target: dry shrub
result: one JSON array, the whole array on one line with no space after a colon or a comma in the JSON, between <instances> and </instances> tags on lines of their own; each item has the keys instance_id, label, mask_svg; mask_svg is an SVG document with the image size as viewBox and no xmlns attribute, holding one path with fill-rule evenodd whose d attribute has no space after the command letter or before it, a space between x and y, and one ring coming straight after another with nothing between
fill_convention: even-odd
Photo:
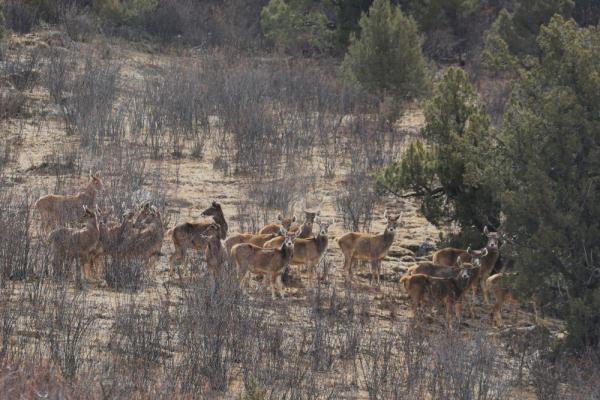
<instances>
[{"instance_id":1,"label":"dry shrub","mask_svg":"<svg viewBox=\"0 0 600 400\"><path fill-rule=\"evenodd\" d=\"M24 279L31 276L34 272L40 251L39 247L32 239L29 233L31 226L31 207L34 201L33 196L28 193L21 194L11 190L7 190L0 193L0 226L4 227L0 231L0 286L3 286L7 280Z\"/></svg>"}]
</instances>

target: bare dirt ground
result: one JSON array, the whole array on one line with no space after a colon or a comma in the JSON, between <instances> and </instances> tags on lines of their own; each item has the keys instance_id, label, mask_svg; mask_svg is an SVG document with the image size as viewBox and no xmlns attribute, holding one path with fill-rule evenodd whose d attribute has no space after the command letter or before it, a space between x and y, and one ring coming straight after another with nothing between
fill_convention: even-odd
<instances>
[{"instance_id":1,"label":"bare dirt ground","mask_svg":"<svg viewBox=\"0 0 600 400\"><path fill-rule=\"evenodd\" d=\"M376 204L372 232L381 232L384 226L383 214L385 209L396 212L403 211L402 223L389 256L384 260L382 268L383 278L381 287L377 288L369 283L370 274L366 264L355 272L352 292L370 304L368 317L378 329L388 330L395 326L409 326L412 320L408 301L398 281L404 270L415 262L413 251L425 240L435 242L439 231L421 216L415 203L408 200L402 202L389 198ZM37 88L27 93L29 114L17 120L9 120L2 123L2 132L20 148L18 160L10 165L2 180L5 187L14 190L32 191L41 194L53 191L57 184L56 176L44 173L43 165L69 149L77 147L78 137L66 135L57 111L45 91ZM169 227L181 222L199 219L201 210L207 207L212 199L222 203L232 233L240 232L238 222L239 205L247 199L248 183L235 175L227 175L213 167L217 156L213 146L208 146L204 157L200 160L185 156L179 159L147 160L149 166L160 166L164 184ZM330 282L323 284L323 290L336 293L342 306L348 289L344 282L342 267L343 259L334 239L345 232L335 205L335 197L344 176L339 172L334 178L325 179L319 174L306 198L309 207L320 207L322 218L336 221L330 228L330 243L325 262L329 267ZM292 267L292 281L286 289L287 298L271 301L269 289L254 279L249 292L250 301L271 315L274 324L284 323L291 332L297 327L307 323L313 294L307 287L307 273L301 269ZM147 285L134 295L139 302L150 304L156 301L166 301L176 310L181 299L180 282L191 279L188 274L172 279L168 273L167 257L173 250L171 242L166 239L163 246L163 256L150 274ZM99 349L106 343L108 331L114 322L114 313L118 305L126 302L130 294L107 288L103 283L87 283L85 290L88 300L93 303L98 318L91 347ZM114 43L106 46L113 56L122 62L123 82L140 79L144 70L173 63L173 55L151 55ZM459 331L464 333L479 332L494 335L500 333L492 326L489 314L491 309L480 301L476 306L476 315L473 319L466 312ZM45 47L59 36L47 32L12 39L8 47L31 46ZM504 315L506 322L513 327L525 327L531 325L531 314L514 307ZM423 115L417 109L401 119L396 125L407 131L418 132L423 123ZM426 318L426 329L432 331L444 330L443 316L432 314ZM369 398L368 394L364 389L349 387L338 393L345 398ZM74 175L63 183L62 192L74 191L85 180ZM241 391L242 383L235 377L227 393L212 394L224 398L230 398ZM546 319L547 326L555 333L561 330L561 322ZM37 337L39 332L18 331L22 341ZM521 398L529 397L527 390L515 389ZM301 204L293 211L301 216ZM194 272L202 276L206 271Z\"/></svg>"}]
</instances>

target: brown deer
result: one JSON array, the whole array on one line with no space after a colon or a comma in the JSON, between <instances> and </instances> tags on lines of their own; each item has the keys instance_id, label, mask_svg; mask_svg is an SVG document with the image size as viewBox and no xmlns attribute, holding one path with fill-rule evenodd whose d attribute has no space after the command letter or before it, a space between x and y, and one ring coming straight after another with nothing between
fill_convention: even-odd
<instances>
[{"instance_id":1,"label":"brown deer","mask_svg":"<svg viewBox=\"0 0 600 400\"><path fill-rule=\"evenodd\" d=\"M205 246L206 262L208 271L211 273L212 277L216 280L220 274L226 263L228 258L225 247L221 239L216 235L211 235L209 236L203 235L200 237L204 240Z\"/></svg>"},{"instance_id":2,"label":"brown deer","mask_svg":"<svg viewBox=\"0 0 600 400\"><path fill-rule=\"evenodd\" d=\"M320 211L316 212L312 212L310 211L304 210L305 216L304 221L300 224L294 224L290 227L289 231L294 232L298 232L297 238L308 238L312 237L313 227L316 218L320 215Z\"/></svg>"},{"instance_id":3,"label":"brown deer","mask_svg":"<svg viewBox=\"0 0 600 400\"><path fill-rule=\"evenodd\" d=\"M395 236L395 231L398 224L398 220L401 215L396 216L388 215L386 210L384 217L387 221L386 227L383 233L379 234L370 234L358 232L353 232L347 233L337 239L337 242L344 256L344 268L348 282L352 281L352 269L357 260L371 261L371 282L373 278L374 273L378 285L380 282L380 271L381 261L385 256L393 243Z\"/></svg>"},{"instance_id":4,"label":"brown deer","mask_svg":"<svg viewBox=\"0 0 600 400\"><path fill-rule=\"evenodd\" d=\"M285 231L289 231L293 223L295 223L297 219L295 215L290 218L285 218L280 214L277 215L277 220L280 221L280 224L269 224L263 227L258 233L261 234L277 234L282 227Z\"/></svg>"},{"instance_id":5,"label":"brown deer","mask_svg":"<svg viewBox=\"0 0 600 400\"><path fill-rule=\"evenodd\" d=\"M99 235L99 239L93 253L93 267L101 266L100 258L108 256L114 257L119 256L119 251L122 247L122 243L124 243L129 230L131 229L134 212L130 211L126 211L122 216L121 221L118 223L109 220L111 213L107 210L102 210L96 207L96 212L98 224ZM94 271L97 273L100 271Z\"/></svg>"},{"instance_id":6,"label":"brown deer","mask_svg":"<svg viewBox=\"0 0 600 400\"><path fill-rule=\"evenodd\" d=\"M99 240L99 234L97 218L95 213L90 210L84 204L83 208L84 212L82 220L84 227L79 229L74 228L62 227L54 229L49 235L48 240L53 252L53 259L52 263L54 272L62 271L61 264L76 261L75 279L78 284L81 284L82 270L84 278L92 276L87 267L93 267L93 256Z\"/></svg>"},{"instance_id":7,"label":"brown deer","mask_svg":"<svg viewBox=\"0 0 600 400\"><path fill-rule=\"evenodd\" d=\"M294 243L294 249L293 256L290 262L291 265L306 265L310 275L310 283L314 282L314 275L316 268L328 247L328 229L332 222L316 221L319 225L319 231L316 237L308 238L299 238L300 232L297 230L297 237ZM286 238L282 237L277 237L265 243L263 248L279 248Z\"/></svg>"},{"instance_id":8,"label":"brown deer","mask_svg":"<svg viewBox=\"0 0 600 400\"><path fill-rule=\"evenodd\" d=\"M438 303L444 304L446 320L448 327L451 327L451 317L452 307L454 306L456 316L460 323L462 312L462 299L467 289L472 283L478 273L478 267L472 268L462 268L457 275L446 277L435 277L424 274L416 274L403 276L400 281L404 286L411 299L411 303L414 317L418 317L420 306L425 300L433 304Z\"/></svg>"},{"instance_id":9,"label":"brown deer","mask_svg":"<svg viewBox=\"0 0 600 400\"><path fill-rule=\"evenodd\" d=\"M209 236L214 235L220 238L221 230L221 226L214 222L206 222L192 223L189 222L180 224L166 232L166 236L172 239L175 249L169 258L170 275L174 275L175 267L187 263L187 250L201 250L205 247L206 243L202 236Z\"/></svg>"},{"instance_id":10,"label":"brown deer","mask_svg":"<svg viewBox=\"0 0 600 400\"><path fill-rule=\"evenodd\" d=\"M203 211L202 211L201 215L206 217L211 216L215 222L220 226L220 238L224 240L226 239L228 231L228 227L222 208L221 204L215 201L212 201L211 205Z\"/></svg>"},{"instance_id":11,"label":"brown deer","mask_svg":"<svg viewBox=\"0 0 600 400\"><path fill-rule=\"evenodd\" d=\"M498 273L487 278L485 283L488 291L489 289L492 293L494 298L493 310L490 317L494 320L495 325L499 328L503 326L502 313L503 304L521 304L521 302L510 284L509 279L510 274L506 273ZM538 296L534 294L531 298L534 314L534 321L536 325L540 322L538 310L538 304L539 300Z\"/></svg>"},{"instance_id":12,"label":"brown deer","mask_svg":"<svg viewBox=\"0 0 600 400\"><path fill-rule=\"evenodd\" d=\"M38 199L34 205L40 215L42 224L41 227L42 232L46 233L51 229L59 225L64 225L77 219L81 210L82 206L90 207L94 206L97 193L102 187L100 172L96 172L93 176L90 172L90 179L84 190L74 195L58 195L52 194L44 196Z\"/></svg>"},{"instance_id":13,"label":"brown deer","mask_svg":"<svg viewBox=\"0 0 600 400\"><path fill-rule=\"evenodd\" d=\"M481 258L481 269L477 284L473 288L473 296L476 296L477 285L481 287L483 294L485 303L489 305L489 301L485 281L494 268L499 256L499 247L500 233L496 232L490 232L487 226L482 230L487 239L487 244L483 249L474 251L470 249L464 250L449 248L442 249L433 254L433 263L440 265L453 266L457 265L457 261L459 258L464 262L471 262L473 258Z\"/></svg>"},{"instance_id":14,"label":"brown deer","mask_svg":"<svg viewBox=\"0 0 600 400\"><path fill-rule=\"evenodd\" d=\"M248 243L244 243L236 245L232 248L232 258L242 287L247 285L250 272L257 274L271 275L270 281L272 296L273 300L275 297L275 287L277 286L280 297L284 299L284 293L282 279L282 275L285 269L289 264L292 258L294 250L295 233L286 232L285 239L279 248L275 249L266 249L258 247Z\"/></svg>"},{"instance_id":15,"label":"brown deer","mask_svg":"<svg viewBox=\"0 0 600 400\"><path fill-rule=\"evenodd\" d=\"M446 266L434 264L433 262L421 262L417 265L409 268L407 271L407 275L423 274L428 276L440 278L450 278L458 276L465 268L470 269L474 268L475 273L472 278L468 286L465 290L475 287L478 283L481 263L479 258L473 258L473 263L463 263L460 257L457 261L458 266ZM469 303L470 309L470 314L473 319L475 315L474 308L475 298Z\"/></svg>"},{"instance_id":16,"label":"brown deer","mask_svg":"<svg viewBox=\"0 0 600 400\"><path fill-rule=\"evenodd\" d=\"M235 245L243 243L249 243L259 247L264 247L265 243L279 236L284 236L286 231L281 226L276 234L269 233L267 234L258 234L246 233L233 235L226 239L224 243L228 257L231 255L231 250Z\"/></svg>"},{"instance_id":17,"label":"brown deer","mask_svg":"<svg viewBox=\"0 0 600 400\"><path fill-rule=\"evenodd\" d=\"M189 249L200 250L205 246L205 241L201 238L201 234L206 236L216 234L222 239L226 238L228 230L228 226L223 213L221 205L214 200L210 206L201 213L202 216L212 216L213 221L185 222L178 225L166 232L166 236L172 239L175 249L173 254L169 258L170 273L173 274L176 266L186 263L187 252Z\"/></svg>"},{"instance_id":18,"label":"brown deer","mask_svg":"<svg viewBox=\"0 0 600 400\"><path fill-rule=\"evenodd\" d=\"M148 265L148 268L152 268L158 259L162 254L162 246L165 233L163 219L157 207L151 206L149 216L143 220L141 227L129 229L121 246L126 257L137 257L141 259L144 265Z\"/></svg>"}]
</instances>

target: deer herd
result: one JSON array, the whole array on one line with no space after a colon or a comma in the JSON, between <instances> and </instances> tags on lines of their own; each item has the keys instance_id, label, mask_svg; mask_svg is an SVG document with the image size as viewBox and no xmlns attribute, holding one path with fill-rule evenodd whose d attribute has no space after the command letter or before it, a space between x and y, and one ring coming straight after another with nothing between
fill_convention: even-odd
<instances>
[{"instance_id":1,"label":"deer herd","mask_svg":"<svg viewBox=\"0 0 600 400\"><path fill-rule=\"evenodd\" d=\"M80 285L83 280L98 279L103 264L101 260L134 257L151 270L161 254L164 237L172 241L174 250L168 259L170 275L185 267L188 251L204 251L208 273L215 279L224 271L230 269L236 273L242 287L248 286L250 273L264 276L271 288L272 297L284 297L283 275L289 267L302 265L307 268L310 286L321 279L328 280L327 273L316 277L317 268L329 248L328 228L335 221L322 219L320 212L306 211L302 222L297 221L296 215L288 219L278 214L277 223L266 225L257 233L245 233L231 234L221 205L214 200L202 213L203 220L180 223L167 231L159 210L149 202L143 203L134 211L127 211L116 220L111 210L101 209L96 205L96 198L103 185L100 173L92 174L86 188L74 195L49 195L41 197L34 205L41 219L40 229L52 253L51 263L44 269L52 268L53 274L65 277L71 266L75 264L74 280ZM471 290L470 313L474 317L474 306L480 288L485 303L489 306L489 293L494 294L492 317L497 326L502 326L501 311L503 304L516 302L517 297L508 283L510 273L494 273L500 253L500 243L506 239L500 232L491 232L486 225L483 231L488 243L481 250L446 248L434 252L431 261L416 262L400 280L410 299L414 317L420 321L422 304L441 305L445 308L446 323L451 326L453 307L457 320L461 320L463 304ZM370 281L379 287L381 278L381 265L394 241L396 232L401 223L402 214L394 215L385 211L384 216L387 225L381 234L350 232L337 237L336 241L344 258L343 270L346 283L351 285L357 261L369 262L371 270ZM534 307L536 322L538 310Z\"/></svg>"}]
</instances>

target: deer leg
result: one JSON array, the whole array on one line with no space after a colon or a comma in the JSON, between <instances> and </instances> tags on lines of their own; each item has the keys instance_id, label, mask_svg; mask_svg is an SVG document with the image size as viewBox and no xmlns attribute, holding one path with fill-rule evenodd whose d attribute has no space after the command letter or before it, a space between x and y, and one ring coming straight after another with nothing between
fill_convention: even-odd
<instances>
[{"instance_id":1,"label":"deer leg","mask_svg":"<svg viewBox=\"0 0 600 400\"><path fill-rule=\"evenodd\" d=\"M490 305L489 300L486 284L487 275L484 275L480 281L480 284L484 299L484 301L486 305Z\"/></svg>"},{"instance_id":2,"label":"deer leg","mask_svg":"<svg viewBox=\"0 0 600 400\"><path fill-rule=\"evenodd\" d=\"M270 274L270 283L272 298L274 301L276 297L275 292L275 287L277 283L277 280L276 273L274 272Z\"/></svg>"},{"instance_id":3,"label":"deer leg","mask_svg":"<svg viewBox=\"0 0 600 400\"><path fill-rule=\"evenodd\" d=\"M279 273L276 278L276 282L279 289L279 293L282 300L283 299L285 298L285 291L284 286L282 281L282 277Z\"/></svg>"},{"instance_id":4,"label":"deer leg","mask_svg":"<svg viewBox=\"0 0 600 400\"><path fill-rule=\"evenodd\" d=\"M539 300L536 295L533 295L532 299L532 303L534 314L534 323L537 325L542 325L539 317L538 306L538 302Z\"/></svg>"}]
</instances>

